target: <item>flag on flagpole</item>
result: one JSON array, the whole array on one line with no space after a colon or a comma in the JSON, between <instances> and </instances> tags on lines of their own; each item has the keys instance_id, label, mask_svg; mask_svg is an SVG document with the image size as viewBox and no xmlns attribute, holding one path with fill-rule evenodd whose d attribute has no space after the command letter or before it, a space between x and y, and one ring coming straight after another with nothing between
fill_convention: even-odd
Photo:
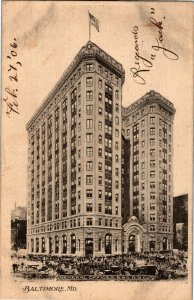
<instances>
[{"instance_id":1,"label":"flag on flagpole","mask_svg":"<svg viewBox=\"0 0 194 300\"><path fill-rule=\"evenodd\" d=\"M90 13L91 12L88 12L89 14L89 24L94 26L99 33L99 22L97 18L91 14Z\"/></svg>"}]
</instances>

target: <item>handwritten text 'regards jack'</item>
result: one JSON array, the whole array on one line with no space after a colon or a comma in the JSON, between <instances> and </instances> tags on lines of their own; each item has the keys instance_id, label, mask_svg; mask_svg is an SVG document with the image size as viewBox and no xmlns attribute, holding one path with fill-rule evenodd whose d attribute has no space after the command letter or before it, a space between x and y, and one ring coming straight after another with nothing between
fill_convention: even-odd
<instances>
[{"instance_id":1,"label":"handwritten text 'regards jack'","mask_svg":"<svg viewBox=\"0 0 194 300\"><path fill-rule=\"evenodd\" d=\"M13 42L10 43L9 48L9 52L7 56L8 64L8 77L9 85L5 87L5 95L3 99L3 100L6 104L6 115L10 118L12 114L19 114L18 95L18 80L19 82L18 75L18 68L21 68L22 64L18 59L17 56L18 56L17 49L18 45L17 44L16 37L15 39L14 37Z\"/></svg>"},{"instance_id":2,"label":"handwritten text 'regards jack'","mask_svg":"<svg viewBox=\"0 0 194 300\"><path fill-rule=\"evenodd\" d=\"M158 21L152 16L155 15L155 11L152 7L151 10L151 15L148 21L152 23L150 24L155 27L157 31L157 37L155 37L155 41L151 48L151 53L149 57L145 57L141 55L140 51L139 42L139 28L138 26L134 26L132 33L133 33L135 44L135 53L134 62L135 66L130 68L130 71L132 76L136 83L143 85L146 84L145 76L146 72L149 72L153 66L154 60L156 59L158 52L162 52L165 58L170 60L175 61L179 59L179 56L174 52L166 47L165 44L163 32L164 28L162 21Z\"/></svg>"}]
</instances>

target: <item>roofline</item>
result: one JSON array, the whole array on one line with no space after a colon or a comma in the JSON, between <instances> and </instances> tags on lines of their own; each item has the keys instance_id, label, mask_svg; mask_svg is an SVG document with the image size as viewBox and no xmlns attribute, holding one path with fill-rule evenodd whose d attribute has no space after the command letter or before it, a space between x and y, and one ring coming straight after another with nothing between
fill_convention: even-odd
<instances>
[{"instance_id":1,"label":"roofline","mask_svg":"<svg viewBox=\"0 0 194 300\"><path fill-rule=\"evenodd\" d=\"M108 54L102 49L94 43L90 41L88 41L79 51L76 55L73 60L64 72L60 78L48 94L44 99L41 104L37 109L26 125L26 129L28 130L32 124L41 113L43 110L58 91L63 84L69 77L74 70L80 63L84 58L92 57L96 58L105 63L108 63L112 68L116 70L118 74L122 77L122 84L124 83L125 73L125 72L122 65ZM97 52L91 53L84 53L84 48L85 50L87 46L91 45L97 48L103 53Z\"/></svg>"}]
</instances>

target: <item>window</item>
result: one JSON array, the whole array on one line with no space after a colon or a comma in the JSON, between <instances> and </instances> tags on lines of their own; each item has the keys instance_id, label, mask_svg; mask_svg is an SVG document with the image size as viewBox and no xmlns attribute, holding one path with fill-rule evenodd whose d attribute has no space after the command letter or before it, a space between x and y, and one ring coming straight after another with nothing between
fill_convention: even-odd
<instances>
[{"instance_id":1,"label":"window","mask_svg":"<svg viewBox=\"0 0 194 300\"><path fill-rule=\"evenodd\" d=\"M151 210L155 210L155 203L150 203L150 208Z\"/></svg>"},{"instance_id":2,"label":"window","mask_svg":"<svg viewBox=\"0 0 194 300\"><path fill-rule=\"evenodd\" d=\"M155 106L150 106L150 110L151 112L155 112Z\"/></svg>"},{"instance_id":3,"label":"window","mask_svg":"<svg viewBox=\"0 0 194 300\"><path fill-rule=\"evenodd\" d=\"M98 222L99 224L100 227L102 224L102 219L100 217ZM99 251L100 251L100 250L99 249Z\"/></svg>"},{"instance_id":4,"label":"window","mask_svg":"<svg viewBox=\"0 0 194 300\"><path fill-rule=\"evenodd\" d=\"M119 97L119 91L117 89L115 92L115 98L118 99Z\"/></svg>"},{"instance_id":5,"label":"window","mask_svg":"<svg viewBox=\"0 0 194 300\"><path fill-rule=\"evenodd\" d=\"M155 167L155 160L150 160L150 167Z\"/></svg>"},{"instance_id":6,"label":"window","mask_svg":"<svg viewBox=\"0 0 194 300\"><path fill-rule=\"evenodd\" d=\"M150 144L151 146L155 146L155 139L150 139Z\"/></svg>"},{"instance_id":7,"label":"window","mask_svg":"<svg viewBox=\"0 0 194 300\"><path fill-rule=\"evenodd\" d=\"M155 221L155 214L150 214L150 221Z\"/></svg>"},{"instance_id":8,"label":"window","mask_svg":"<svg viewBox=\"0 0 194 300\"><path fill-rule=\"evenodd\" d=\"M92 63L87 63L86 66L86 71L92 71L93 65Z\"/></svg>"},{"instance_id":9,"label":"window","mask_svg":"<svg viewBox=\"0 0 194 300\"><path fill-rule=\"evenodd\" d=\"M155 124L155 117L150 117L150 124Z\"/></svg>"},{"instance_id":10,"label":"window","mask_svg":"<svg viewBox=\"0 0 194 300\"><path fill-rule=\"evenodd\" d=\"M102 143L102 135L99 135L98 139L99 143Z\"/></svg>"},{"instance_id":11,"label":"window","mask_svg":"<svg viewBox=\"0 0 194 300\"><path fill-rule=\"evenodd\" d=\"M101 130L102 130L102 122L100 120L98 124L98 129Z\"/></svg>"},{"instance_id":12,"label":"window","mask_svg":"<svg viewBox=\"0 0 194 300\"><path fill-rule=\"evenodd\" d=\"M102 94L100 93L99 92L98 99L101 103L102 101Z\"/></svg>"},{"instance_id":13,"label":"window","mask_svg":"<svg viewBox=\"0 0 194 300\"><path fill-rule=\"evenodd\" d=\"M116 129L115 132L115 136L118 137L119 137L119 130Z\"/></svg>"},{"instance_id":14,"label":"window","mask_svg":"<svg viewBox=\"0 0 194 300\"><path fill-rule=\"evenodd\" d=\"M115 201L118 202L119 200L119 194L116 194L115 197Z\"/></svg>"},{"instance_id":15,"label":"window","mask_svg":"<svg viewBox=\"0 0 194 300\"><path fill-rule=\"evenodd\" d=\"M150 231L154 232L155 230L155 226L154 225L150 225Z\"/></svg>"},{"instance_id":16,"label":"window","mask_svg":"<svg viewBox=\"0 0 194 300\"><path fill-rule=\"evenodd\" d=\"M102 176L100 176L99 175L98 180L99 185L102 185Z\"/></svg>"},{"instance_id":17,"label":"window","mask_svg":"<svg viewBox=\"0 0 194 300\"><path fill-rule=\"evenodd\" d=\"M91 203L87 203L86 206L86 211L88 212L92 212L93 211L93 207Z\"/></svg>"},{"instance_id":18,"label":"window","mask_svg":"<svg viewBox=\"0 0 194 300\"><path fill-rule=\"evenodd\" d=\"M91 119L87 119L86 122L86 128L88 129L93 128L93 120Z\"/></svg>"},{"instance_id":19,"label":"window","mask_svg":"<svg viewBox=\"0 0 194 300\"><path fill-rule=\"evenodd\" d=\"M93 180L93 176L91 175L87 175L86 178L86 184L92 184Z\"/></svg>"},{"instance_id":20,"label":"window","mask_svg":"<svg viewBox=\"0 0 194 300\"><path fill-rule=\"evenodd\" d=\"M91 161L87 161L86 166L86 170L88 171L93 170L93 162Z\"/></svg>"},{"instance_id":21,"label":"window","mask_svg":"<svg viewBox=\"0 0 194 300\"><path fill-rule=\"evenodd\" d=\"M154 157L155 155L155 149L150 149L150 156Z\"/></svg>"},{"instance_id":22,"label":"window","mask_svg":"<svg viewBox=\"0 0 194 300\"><path fill-rule=\"evenodd\" d=\"M118 77L115 77L116 84L118 85L119 83L119 81Z\"/></svg>"},{"instance_id":23,"label":"window","mask_svg":"<svg viewBox=\"0 0 194 300\"><path fill-rule=\"evenodd\" d=\"M155 200L155 192L151 192L150 195L150 199Z\"/></svg>"},{"instance_id":24,"label":"window","mask_svg":"<svg viewBox=\"0 0 194 300\"><path fill-rule=\"evenodd\" d=\"M100 106L98 109L98 114L101 115L102 115L102 108Z\"/></svg>"},{"instance_id":25,"label":"window","mask_svg":"<svg viewBox=\"0 0 194 300\"><path fill-rule=\"evenodd\" d=\"M102 80L100 78L98 82L98 87L101 88L102 88Z\"/></svg>"},{"instance_id":26,"label":"window","mask_svg":"<svg viewBox=\"0 0 194 300\"><path fill-rule=\"evenodd\" d=\"M92 86L93 84L93 78L92 77L88 77L87 79L86 77L86 86Z\"/></svg>"},{"instance_id":27,"label":"window","mask_svg":"<svg viewBox=\"0 0 194 300\"><path fill-rule=\"evenodd\" d=\"M119 187L119 182L117 181L115 181L115 188L118 189Z\"/></svg>"},{"instance_id":28,"label":"window","mask_svg":"<svg viewBox=\"0 0 194 300\"><path fill-rule=\"evenodd\" d=\"M92 156L93 154L93 147L87 147L86 150L86 156Z\"/></svg>"},{"instance_id":29,"label":"window","mask_svg":"<svg viewBox=\"0 0 194 300\"><path fill-rule=\"evenodd\" d=\"M150 186L151 190L153 188L155 188L155 182L150 182Z\"/></svg>"},{"instance_id":30,"label":"window","mask_svg":"<svg viewBox=\"0 0 194 300\"><path fill-rule=\"evenodd\" d=\"M119 119L116 115L115 120L115 124L118 125L119 125Z\"/></svg>"},{"instance_id":31,"label":"window","mask_svg":"<svg viewBox=\"0 0 194 300\"><path fill-rule=\"evenodd\" d=\"M93 192L92 189L87 189L86 192L86 196L87 198L91 198L93 196Z\"/></svg>"},{"instance_id":32,"label":"window","mask_svg":"<svg viewBox=\"0 0 194 300\"><path fill-rule=\"evenodd\" d=\"M87 226L92 226L92 218L87 218L86 221Z\"/></svg>"},{"instance_id":33,"label":"window","mask_svg":"<svg viewBox=\"0 0 194 300\"><path fill-rule=\"evenodd\" d=\"M141 174L141 178L142 180L145 179L145 172L142 172Z\"/></svg>"},{"instance_id":34,"label":"window","mask_svg":"<svg viewBox=\"0 0 194 300\"><path fill-rule=\"evenodd\" d=\"M117 167L115 170L115 175L118 176L119 174L119 169Z\"/></svg>"},{"instance_id":35,"label":"window","mask_svg":"<svg viewBox=\"0 0 194 300\"><path fill-rule=\"evenodd\" d=\"M115 155L115 161L118 162L119 162L119 156L117 155Z\"/></svg>"},{"instance_id":36,"label":"window","mask_svg":"<svg viewBox=\"0 0 194 300\"><path fill-rule=\"evenodd\" d=\"M119 112L119 106L117 102L115 105L115 108L116 112Z\"/></svg>"},{"instance_id":37,"label":"window","mask_svg":"<svg viewBox=\"0 0 194 300\"><path fill-rule=\"evenodd\" d=\"M93 140L93 134L91 133L87 133L86 136L86 141L88 142L92 142Z\"/></svg>"},{"instance_id":38,"label":"window","mask_svg":"<svg viewBox=\"0 0 194 300\"><path fill-rule=\"evenodd\" d=\"M150 171L150 177L153 178L155 177L155 171Z\"/></svg>"},{"instance_id":39,"label":"window","mask_svg":"<svg viewBox=\"0 0 194 300\"><path fill-rule=\"evenodd\" d=\"M150 128L150 135L154 135L155 133L155 128Z\"/></svg>"},{"instance_id":40,"label":"window","mask_svg":"<svg viewBox=\"0 0 194 300\"><path fill-rule=\"evenodd\" d=\"M92 100L93 98L93 91L87 91L86 94L86 100Z\"/></svg>"},{"instance_id":41,"label":"window","mask_svg":"<svg viewBox=\"0 0 194 300\"><path fill-rule=\"evenodd\" d=\"M115 142L115 149L118 150L119 149L118 144L118 142Z\"/></svg>"},{"instance_id":42,"label":"window","mask_svg":"<svg viewBox=\"0 0 194 300\"><path fill-rule=\"evenodd\" d=\"M102 190L100 190L99 189L98 194L99 199L102 199Z\"/></svg>"},{"instance_id":43,"label":"window","mask_svg":"<svg viewBox=\"0 0 194 300\"><path fill-rule=\"evenodd\" d=\"M99 204L98 207L98 211L101 212L102 212L102 204Z\"/></svg>"},{"instance_id":44,"label":"window","mask_svg":"<svg viewBox=\"0 0 194 300\"><path fill-rule=\"evenodd\" d=\"M86 105L86 114L93 114L93 105Z\"/></svg>"},{"instance_id":45,"label":"window","mask_svg":"<svg viewBox=\"0 0 194 300\"><path fill-rule=\"evenodd\" d=\"M105 70L105 76L108 77L108 72L109 71Z\"/></svg>"},{"instance_id":46,"label":"window","mask_svg":"<svg viewBox=\"0 0 194 300\"><path fill-rule=\"evenodd\" d=\"M144 147L145 145L145 141L142 141L141 146Z\"/></svg>"},{"instance_id":47,"label":"window","mask_svg":"<svg viewBox=\"0 0 194 300\"><path fill-rule=\"evenodd\" d=\"M144 127L145 125L145 120L142 120L141 122L141 126Z\"/></svg>"},{"instance_id":48,"label":"window","mask_svg":"<svg viewBox=\"0 0 194 300\"><path fill-rule=\"evenodd\" d=\"M141 165L141 169L144 169L145 167L145 162L142 162Z\"/></svg>"},{"instance_id":49,"label":"window","mask_svg":"<svg viewBox=\"0 0 194 300\"><path fill-rule=\"evenodd\" d=\"M98 156L101 157L102 157L102 149L100 147L98 150Z\"/></svg>"},{"instance_id":50,"label":"window","mask_svg":"<svg viewBox=\"0 0 194 300\"><path fill-rule=\"evenodd\" d=\"M98 164L98 170L101 171L102 171L102 163L100 161Z\"/></svg>"},{"instance_id":51,"label":"window","mask_svg":"<svg viewBox=\"0 0 194 300\"><path fill-rule=\"evenodd\" d=\"M118 206L116 206L115 209L115 214L118 215Z\"/></svg>"}]
</instances>

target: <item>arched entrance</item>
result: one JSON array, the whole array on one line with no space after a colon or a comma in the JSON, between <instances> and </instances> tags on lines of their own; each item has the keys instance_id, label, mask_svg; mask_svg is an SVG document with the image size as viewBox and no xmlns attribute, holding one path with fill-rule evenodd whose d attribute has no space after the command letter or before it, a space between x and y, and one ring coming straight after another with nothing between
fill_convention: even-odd
<instances>
[{"instance_id":1,"label":"arched entrance","mask_svg":"<svg viewBox=\"0 0 194 300\"><path fill-rule=\"evenodd\" d=\"M123 231L124 235L123 238L123 251L124 253L133 252L141 252L142 250L142 244L144 229L139 223L138 219L134 216L130 218L127 223L123 225Z\"/></svg>"},{"instance_id":2,"label":"arched entrance","mask_svg":"<svg viewBox=\"0 0 194 300\"><path fill-rule=\"evenodd\" d=\"M135 252L136 248L136 246L135 235L130 235L129 238L128 248L128 252Z\"/></svg>"}]
</instances>

